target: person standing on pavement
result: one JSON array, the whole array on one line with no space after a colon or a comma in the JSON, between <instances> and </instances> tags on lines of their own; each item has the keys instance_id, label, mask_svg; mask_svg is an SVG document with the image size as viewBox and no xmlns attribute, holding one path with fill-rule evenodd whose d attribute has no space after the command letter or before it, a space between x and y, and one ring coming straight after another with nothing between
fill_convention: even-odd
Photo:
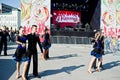
<instances>
[{"instance_id":1,"label":"person standing on pavement","mask_svg":"<svg viewBox=\"0 0 120 80\"><path fill-rule=\"evenodd\" d=\"M19 33L16 37L16 42L18 45L17 49L16 50L14 55L13 56L14 61L16 62L16 66L17 72L16 79L20 78L21 77L20 74L20 63L23 62L24 62L23 74L22 75L22 80L27 80L26 75L27 68L28 64L30 61L30 60L26 52L26 41L27 39L25 35L24 36L24 31L22 27L19 28Z\"/></svg>"},{"instance_id":2,"label":"person standing on pavement","mask_svg":"<svg viewBox=\"0 0 120 80\"><path fill-rule=\"evenodd\" d=\"M98 65L96 70L99 71L100 71L100 66L102 62L102 56L101 52L102 50L102 46L100 40L100 36L101 36L100 32L97 32L95 38L95 42L96 46L94 48L91 52L92 59L91 60L89 66L88 71L91 75L92 71L91 69L93 64L96 58L97 60L98 58Z\"/></svg>"},{"instance_id":3,"label":"person standing on pavement","mask_svg":"<svg viewBox=\"0 0 120 80\"><path fill-rule=\"evenodd\" d=\"M31 33L27 35L28 45L27 53L28 53L30 60L33 55L33 73L34 77L40 77L38 74L38 58L37 47L37 43L38 43L42 54L43 52L41 44L39 37L40 36L36 34L37 30L37 26L36 25L32 25L31 29ZM30 63L29 62L27 70L26 75L28 78L29 66L30 68Z\"/></svg>"},{"instance_id":4,"label":"person standing on pavement","mask_svg":"<svg viewBox=\"0 0 120 80\"><path fill-rule=\"evenodd\" d=\"M7 38L8 36L10 40L10 38L9 34L6 30L6 26L3 26L2 28L2 32L0 33L1 37L0 50L0 56L2 51L3 46L4 44L4 55L7 56Z\"/></svg>"},{"instance_id":5,"label":"person standing on pavement","mask_svg":"<svg viewBox=\"0 0 120 80\"><path fill-rule=\"evenodd\" d=\"M48 30L49 29L45 28L43 37L44 39L44 40L42 44L43 49L43 53L42 58L45 60L49 59L49 48L51 47L50 36L48 32Z\"/></svg>"},{"instance_id":6,"label":"person standing on pavement","mask_svg":"<svg viewBox=\"0 0 120 80\"><path fill-rule=\"evenodd\" d=\"M102 51L101 49L101 52L103 55L104 53L104 35L102 31L100 31L100 38L99 38ZM92 66L95 70L97 68L96 63L97 59L96 58ZM96 32L95 34L95 38L97 36L98 32ZM101 61L100 67L103 68L102 63ZM95 44L94 45L94 49L96 46L96 42L94 42ZM94 41L95 41L95 40L94 39Z\"/></svg>"}]
</instances>

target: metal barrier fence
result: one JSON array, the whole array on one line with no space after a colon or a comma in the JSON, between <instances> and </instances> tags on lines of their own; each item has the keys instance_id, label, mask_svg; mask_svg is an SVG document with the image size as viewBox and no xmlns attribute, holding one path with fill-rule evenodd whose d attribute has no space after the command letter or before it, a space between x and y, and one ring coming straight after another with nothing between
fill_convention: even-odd
<instances>
[{"instance_id":1,"label":"metal barrier fence","mask_svg":"<svg viewBox=\"0 0 120 80\"><path fill-rule=\"evenodd\" d=\"M51 43L64 44L91 44L91 38L89 37L83 37L69 36L51 36Z\"/></svg>"}]
</instances>

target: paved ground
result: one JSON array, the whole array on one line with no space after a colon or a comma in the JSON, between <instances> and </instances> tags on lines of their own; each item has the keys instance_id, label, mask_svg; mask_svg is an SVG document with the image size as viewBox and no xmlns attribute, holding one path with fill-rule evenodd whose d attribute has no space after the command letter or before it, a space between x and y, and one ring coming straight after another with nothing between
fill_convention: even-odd
<instances>
[{"instance_id":1,"label":"paved ground","mask_svg":"<svg viewBox=\"0 0 120 80\"><path fill-rule=\"evenodd\" d=\"M80 45L64 44L53 44L50 50L50 59L46 61L43 61L40 57L40 53L39 55L39 75L43 76L40 78L34 78L32 75L32 63L31 66L30 71L29 76L30 74L30 80L120 80L120 53L115 54L113 53L104 55L103 58L103 65L104 69L100 72L97 72L93 70L94 72L94 73L90 75L87 71L89 62L90 62L91 56L90 57L90 52L92 48L92 46L90 45L84 45L78 44ZM15 64L12 60L12 56L15 51L15 49L17 45L9 45L8 48L8 52L9 56L0 56L0 80L15 80L16 70ZM21 66L21 71L22 73L23 64ZM37 52L41 53L39 51ZM18 79L21 80L21 79L22 78Z\"/></svg>"}]
</instances>

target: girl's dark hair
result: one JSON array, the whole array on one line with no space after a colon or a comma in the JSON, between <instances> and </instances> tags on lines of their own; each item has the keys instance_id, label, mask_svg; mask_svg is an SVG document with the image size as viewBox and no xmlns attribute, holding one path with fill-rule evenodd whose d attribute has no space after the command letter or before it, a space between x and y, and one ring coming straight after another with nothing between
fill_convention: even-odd
<instances>
[{"instance_id":1,"label":"girl's dark hair","mask_svg":"<svg viewBox=\"0 0 120 80\"><path fill-rule=\"evenodd\" d=\"M20 26L19 29L19 30L24 27Z\"/></svg>"},{"instance_id":2,"label":"girl's dark hair","mask_svg":"<svg viewBox=\"0 0 120 80\"><path fill-rule=\"evenodd\" d=\"M48 31L49 30L46 26L44 32Z\"/></svg>"}]
</instances>

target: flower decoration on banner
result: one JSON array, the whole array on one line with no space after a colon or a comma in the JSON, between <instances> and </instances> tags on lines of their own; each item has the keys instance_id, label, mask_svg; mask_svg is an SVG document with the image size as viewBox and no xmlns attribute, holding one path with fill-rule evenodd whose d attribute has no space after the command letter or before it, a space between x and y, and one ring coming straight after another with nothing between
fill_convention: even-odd
<instances>
[{"instance_id":1,"label":"flower decoration on banner","mask_svg":"<svg viewBox=\"0 0 120 80\"><path fill-rule=\"evenodd\" d=\"M32 0L21 0L21 17L22 21L25 21L30 18L31 9L32 5Z\"/></svg>"},{"instance_id":2,"label":"flower decoration on banner","mask_svg":"<svg viewBox=\"0 0 120 80\"><path fill-rule=\"evenodd\" d=\"M32 10L34 10L33 13L35 21L37 21L39 23L45 23L45 22L49 17L49 12L47 8L45 7L40 8L42 7L34 7L36 8Z\"/></svg>"},{"instance_id":3,"label":"flower decoration on banner","mask_svg":"<svg viewBox=\"0 0 120 80\"><path fill-rule=\"evenodd\" d=\"M102 27L105 33L106 34L108 35L106 36L113 36L111 37L116 36L116 38L119 34L120 36L120 0L101 0L101 29Z\"/></svg>"},{"instance_id":4,"label":"flower decoration on banner","mask_svg":"<svg viewBox=\"0 0 120 80\"><path fill-rule=\"evenodd\" d=\"M106 6L110 5L114 3L114 0L103 0L103 4Z\"/></svg>"},{"instance_id":5,"label":"flower decoration on banner","mask_svg":"<svg viewBox=\"0 0 120 80\"><path fill-rule=\"evenodd\" d=\"M21 0L21 17L22 21L21 19L22 25L23 27L24 25L24 29L27 31L25 31L27 35L31 30L31 26L33 25L37 25L38 27L38 33L43 33L44 28L47 24L48 29L50 29L50 14L49 16L50 12L50 0Z\"/></svg>"},{"instance_id":6,"label":"flower decoration on banner","mask_svg":"<svg viewBox=\"0 0 120 80\"><path fill-rule=\"evenodd\" d=\"M104 12L103 15L102 20L104 24L104 25L108 26L112 25L114 21L114 17L113 13L108 12Z\"/></svg>"}]
</instances>

